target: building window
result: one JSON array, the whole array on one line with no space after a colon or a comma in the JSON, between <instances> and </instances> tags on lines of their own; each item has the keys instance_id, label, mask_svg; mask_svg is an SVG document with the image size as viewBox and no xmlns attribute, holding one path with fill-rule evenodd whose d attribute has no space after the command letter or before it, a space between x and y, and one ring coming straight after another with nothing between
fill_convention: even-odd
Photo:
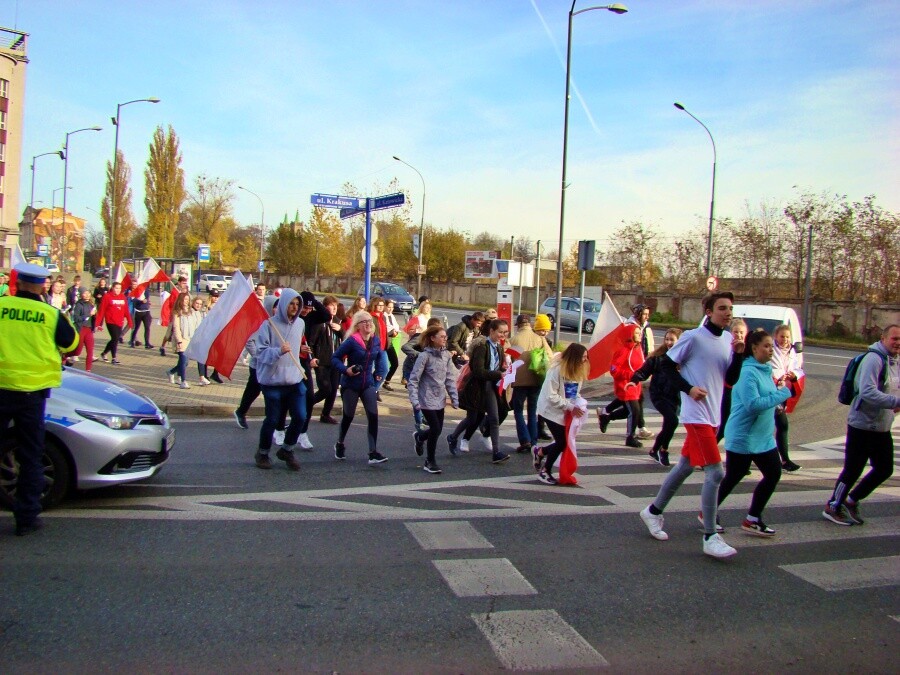
<instances>
[{"instance_id":1,"label":"building window","mask_svg":"<svg viewBox=\"0 0 900 675\"><path fill-rule=\"evenodd\" d=\"M4 162L5 160L5 144L1 143L0 144L0 162Z\"/></svg>"},{"instance_id":2,"label":"building window","mask_svg":"<svg viewBox=\"0 0 900 675\"><path fill-rule=\"evenodd\" d=\"M0 130L6 130L7 126L7 113L3 111L0 111Z\"/></svg>"},{"instance_id":3,"label":"building window","mask_svg":"<svg viewBox=\"0 0 900 675\"><path fill-rule=\"evenodd\" d=\"M0 77L0 97L5 98L9 98L9 81Z\"/></svg>"}]
</instances>

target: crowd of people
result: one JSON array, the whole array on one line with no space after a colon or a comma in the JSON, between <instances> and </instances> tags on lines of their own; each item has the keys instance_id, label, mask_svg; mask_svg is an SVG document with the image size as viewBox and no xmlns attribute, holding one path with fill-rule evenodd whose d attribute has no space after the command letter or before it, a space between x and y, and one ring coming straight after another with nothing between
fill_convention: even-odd
<instances>
[{"instance_id":1,"label":"crowd of people","mask_svg":"<svg viewBox=\"0 0 900 675\"><path fill-rule=\"evenodd\" d=\"M378 447L380 390L394 391L392 380L399 369L411 410L411 449L424 459L423 471L439 475L438 450L447 405L466 414L445 437L450 455L469 452L471 439L480 431L494 465L510 459L501 445L499 429L512 409L519 452L531 456L538 481L555 485L558 462L572 440L566 428L587 413L581 390L590 370L588 348L575 342L556 353L548 339L551 322L545 315L516 317L514 329L491 308L468 315L451 328L433 314L430 300L425 296L402 327L389 300L357 297L347 309L334 295L319 300L310 292L285 288L270 296L261 282L255 290L269 317L245 345L248 379L234 418L241 429L250 429L246 417L254 400L262 394L265 412L253 461L262 470L272 469L271 452L292 471L302 468L294 451L313 449L307 430L316 404L322 404L318 422L335 426L334 459L346 460L349 450L347 436L360 403L365 416L367 464L375 466L389 461ZM653 501L639 513L653 538L666 541L663 512L692 472L703 471L698 520L703 533L702 552L721 559L737 553L724 539L718 508L755 465L763 477L755 487L741 529L751 535L771 538L777 531L763 521L763 512L783 473L801 469L789 458L788 415L801 390L802 356L795 351L789 326L778 326L771 335L732 317L733 295L717 291L703 299L704 322L694 330L667 329L661 345L655 346L647 308L639 304L617 332L619 340L610 368L614 386L614 400L596 409L600 431L606 433L612 420L626 419L625 446L641 449L641 439L654 438L644 419L644 385L649 379L649 398L663 421L648 453L652 460L670 469ZM891 325L865 356L849 417L845 466L822 515L839 526L864 523L858 504L890 476L893 469L892 420L900 408L900 326ZM71 319L80 340L63 355L71 364L85 350L87 371L93 361L94 334L105 326L110 336L99 358L118 364L118 351L130 328L129 346L153 349L150 339L150 304L145 294L130 298L118 284L101 279L93 290L82 286L78 277L68 289L60 279L45 281L39 299ZM189 389L186 348L219 295L191 296L183 276L174 287L169 324L159 350L174 349L176 362L166 375L171 383ZM670 460L670 445L679 423L687 434L677 462ZM203 363L196 364L201 385L223 381ZM874 467L857 486L867 461ZM340 395L340 418L332 415Z\"/></svg>"}]
</instances>

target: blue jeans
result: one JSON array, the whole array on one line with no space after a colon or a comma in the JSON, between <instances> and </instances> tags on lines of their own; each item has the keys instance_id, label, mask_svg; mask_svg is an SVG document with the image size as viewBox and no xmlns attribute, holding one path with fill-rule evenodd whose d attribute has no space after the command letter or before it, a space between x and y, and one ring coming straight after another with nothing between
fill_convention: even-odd
<instances>
[{"instance_id":1,"label":"blue jeans","mask_svg":"<svg viewBox=\"0 0 900 675\"><path fill-rule=\"evenodd\" d=\"M188 359L185 352L178 352L177 354L178 360L175 366L167 372L171 374L177 375L181 381L186 381L186 368L188 361Z\"/></svg>"},{"instance_id":2,"label":"blue jeans","mask_svg":"<svg viewBox=\"0 0 900 675\"><path fill-rule=\"evenodd\" d=\"M260 431L259 450L266 452L271 449L273 433L278 425L282 414L282 410L286 410L291 415L291 421L286 430L284 445L289 447L296 444L307 414L306 401L306 386L304 382L291 385L261 385L261 390L265 403L265 418Z\"/></svg>"},{"instance_id":3,"label":"blue jeans","mask_svg":"<svg viewBox=\"0 0 900 675\"><path fill-rule=\"evenodd\" d=\"M527 443L537 446L538 438L538 417L536 409L540 388L536 386L514 386L511 402L515 418L517 435L520 445ZM527 423L525 411L527 405Z\"/></svg>"}]
</instances>

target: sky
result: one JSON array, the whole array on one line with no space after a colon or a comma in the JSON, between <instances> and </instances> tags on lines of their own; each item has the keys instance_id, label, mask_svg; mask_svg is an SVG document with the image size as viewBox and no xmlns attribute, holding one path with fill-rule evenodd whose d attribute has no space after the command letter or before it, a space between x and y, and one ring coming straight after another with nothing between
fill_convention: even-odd
<instances>
[{"instance_id":1,"label":"sky","mask_svg":"<svg viewBox=\"0 0 900 675\"><path fill-rule=\"evenodd\" d=\"M104 130L70 135L67 209L96 225L104 188L105 164L113 158L116 104L156 96L160 104L134 103L122 108L119 145L132 169L133 211L143 223L143 173L155 126L171 125L180 138L188 183L200 174L230 179L260 196L268 227L297 212L308 219L311 193L339 194L347 182L369 197L386 193L393 178L409 196L408 215L417 224L424 199L424 221L437 227L532 238L555 250L559 235L568 3L564 0L91 0L0 0L0 25L29 33L22 191L24 208L31 190L31 157L61 148L67 132L100 124ZM672 240L708 219L714 149L705 130L672 102L679 101L711 130L717 150L716 217L738 218L762 203L783 205L805 191L845 194L853 201L873 193L884 208L900 213L900 86L900 4L894 1L629 0L627 14L587 10L573 19L565 229L566 248L579 239L607 240L623 222L642 221ZM49 155L36 160L35 199L48 208L63 182L63 162ZM237 189L233 208L239 224L257 224L263 213L258 199ZM422 173L395 161L395 154Z\"/></svg>"}]
</instances>

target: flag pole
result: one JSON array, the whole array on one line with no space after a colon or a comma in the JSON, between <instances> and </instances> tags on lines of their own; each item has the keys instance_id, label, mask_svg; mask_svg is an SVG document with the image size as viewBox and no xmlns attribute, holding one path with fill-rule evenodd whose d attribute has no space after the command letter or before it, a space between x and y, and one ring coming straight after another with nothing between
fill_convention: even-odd
<instances>
[{"instance_id":1,"label":"flag pole","mask_svg":"<svg viewBox=\"0 0 900 675\"><path fill-rule=\"evenodd\" d=\"M299 361L298 357L291 350L287 353L289 353L296 366L297 366L301 373L301 377L305 380L307 379L303 368ZM269 324L276 333L278 337L282 343L286 342L284 338L280 332L277 326L272 319L272 316L267 318Z\"/></svg>"}]
</instances>

